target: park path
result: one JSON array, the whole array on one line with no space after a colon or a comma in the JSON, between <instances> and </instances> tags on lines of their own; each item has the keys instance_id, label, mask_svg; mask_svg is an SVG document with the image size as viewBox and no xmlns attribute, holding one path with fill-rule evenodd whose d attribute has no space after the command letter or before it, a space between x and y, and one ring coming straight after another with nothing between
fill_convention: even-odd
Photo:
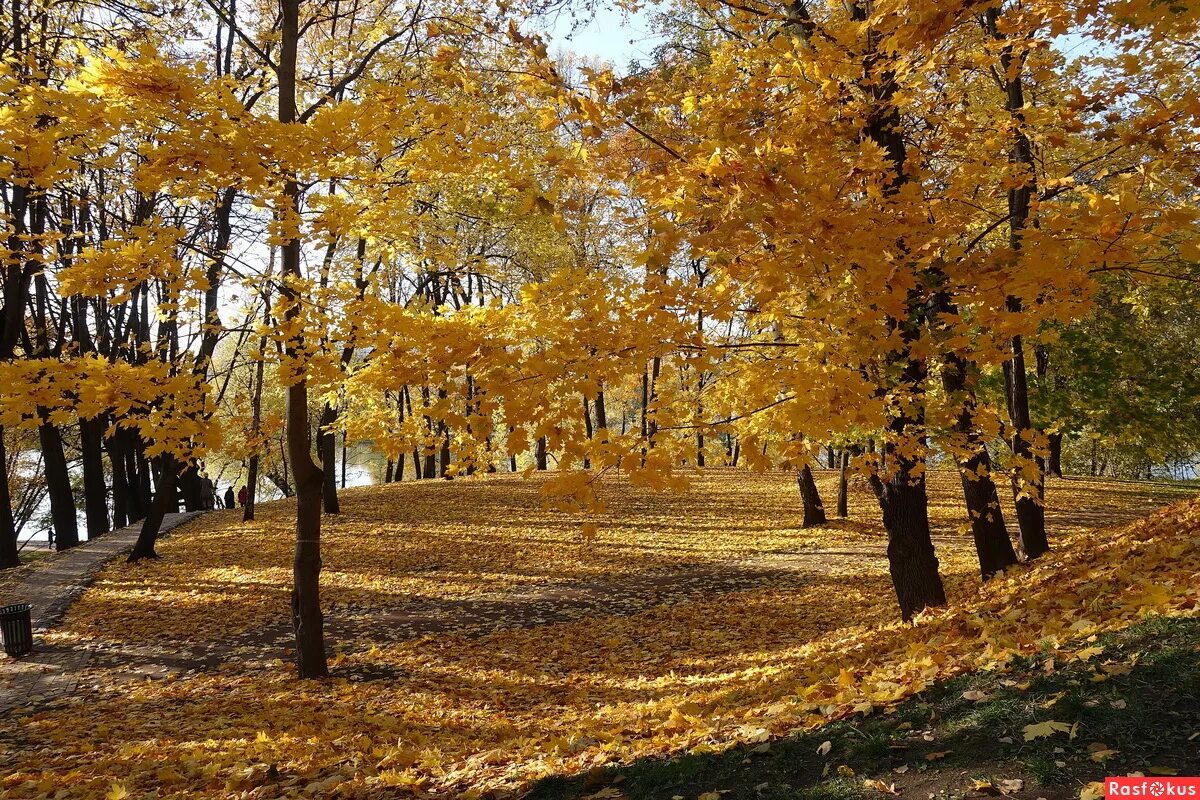
<instances>
[{"instance_id":1,"label":"park path","mask_svg":"<svg viewBox=\"0 0 1200 800\"><path fill-rule=\"evenodd\" d=\"M93 650L87 647L66 647L46 642L42 635L60 621L69 607L92 582L97 572L107 563L129 552L137 540L141 528L140 523L107 533L71 549L48 557L48 563L38 564L6 588L0 604L27 602L32 605L32 620L35 636L34 654L16 661L0 655L0 718L14 707L37 702L66 694L73 690L80 673L92 658ZM167 513L160 527L160 535L176 528L203 512Z\"/></svg>"}]
</instances>

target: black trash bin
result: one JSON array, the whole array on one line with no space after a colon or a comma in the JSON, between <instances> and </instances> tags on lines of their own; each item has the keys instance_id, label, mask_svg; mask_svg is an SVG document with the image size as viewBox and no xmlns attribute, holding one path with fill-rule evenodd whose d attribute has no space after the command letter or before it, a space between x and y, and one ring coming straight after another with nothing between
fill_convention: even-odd
<instances>
[{"instance_id":1,"label":"black trash bin","mask_svg":"<svg viewBox=\"0 0 1200 800\"><path fill-rule=\"evenodd\" d=\"M31 605L27 603L17 603L0 608L0 629L2 633L5 653L14 658L29 655L33 648L33 641L31 617Z\"/></svg>"}]
</instances>

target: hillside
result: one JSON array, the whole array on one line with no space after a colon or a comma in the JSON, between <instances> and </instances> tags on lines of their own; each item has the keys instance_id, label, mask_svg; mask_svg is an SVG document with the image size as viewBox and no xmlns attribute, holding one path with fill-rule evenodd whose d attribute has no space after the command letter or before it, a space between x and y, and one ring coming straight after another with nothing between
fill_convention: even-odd
<instances>
[{"instance_id":1,"label":"hillside","mask_svg":"<svg viewBox=\"0 0 1200 800\"><path fill-rule=\"evenodd\" d=\"M537 482L507 476L347 490L341 516L326 519L323 582L335 677L329 682L296 682L289 666L290 503L269 503L248 526L235 511L210 513L162 541L162 561L107 567L50 638L55 647L91 647L95 654L72 696L35 702L1 722L3 789L13 797L159 791L157 797L273 797L300 790L309 794L504 796L551 775L579 775L616 762L758 744L855 714L876 713L966 671L1001 671L1036 657L1048 673L1064 663L1092 669L1111 661L1100 638L1154 614L1196 616L1200 584L1200 505L1186 489L1166 484L1084 480L1052 480L1048 492L1054 552L980 589L954 475L932 473L932 506L951 605L908 626L897 623L874 500L856 486L849 520L799 531L799 503L791 476L713 470L697 478L689 494L652 494L613 478L604 489L611 506L592 540L582 538L578 519L541 509ZM832 506L830 473L818 479Z\"/></svg>"}]
</instances>

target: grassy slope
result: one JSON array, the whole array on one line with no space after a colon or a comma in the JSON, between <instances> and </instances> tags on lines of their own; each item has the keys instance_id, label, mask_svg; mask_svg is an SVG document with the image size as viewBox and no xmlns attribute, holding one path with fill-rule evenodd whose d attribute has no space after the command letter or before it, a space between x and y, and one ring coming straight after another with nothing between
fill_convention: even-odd
<instances>
[{"instance_id":1,"label":"grassy slope","mask_svg":"<svg viewBox=\"0 0 1200 800\"><path fill-rule=\"evenodd\" d=\"M723 753L642 760L630 766L542 782L528 796L528 800L564 800L591 795L636 798L692 798L715 790L728 800L806 798L853 799L886 796L864 782L879 780L910 798L1006 794L1018 798L1076 798L1082 786L1107 776L1132 772L1200 775L1200 619L1155 618L1103 639L1104 657L1053 669L1043 659L1024 659L1006 673L974 673L939 684L888 712L840 721L823 728L760 745L744 745ZM1049 720L1079 724L1074 738L1065 733L1024 741L1024 727ZM827 755L820 753L824 742L832 743Z\"/></svg>"}]
</instances>

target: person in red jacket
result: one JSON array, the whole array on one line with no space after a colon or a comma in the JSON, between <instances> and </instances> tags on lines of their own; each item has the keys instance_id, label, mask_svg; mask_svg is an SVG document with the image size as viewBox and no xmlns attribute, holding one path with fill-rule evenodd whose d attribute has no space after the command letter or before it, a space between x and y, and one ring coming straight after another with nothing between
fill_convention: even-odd
<instances>
[{"instance_id":1,"label":"person in red jacket","mask_svg":"<svg viewBox=\"0 0 1200 800\"><path fill-rule=\"evenodd\" d=\"M246 486L242 486L238 492L237 497L238 505L242 507L246 505L248 498L248 489Z\"/></svg>"}]
</instances>

